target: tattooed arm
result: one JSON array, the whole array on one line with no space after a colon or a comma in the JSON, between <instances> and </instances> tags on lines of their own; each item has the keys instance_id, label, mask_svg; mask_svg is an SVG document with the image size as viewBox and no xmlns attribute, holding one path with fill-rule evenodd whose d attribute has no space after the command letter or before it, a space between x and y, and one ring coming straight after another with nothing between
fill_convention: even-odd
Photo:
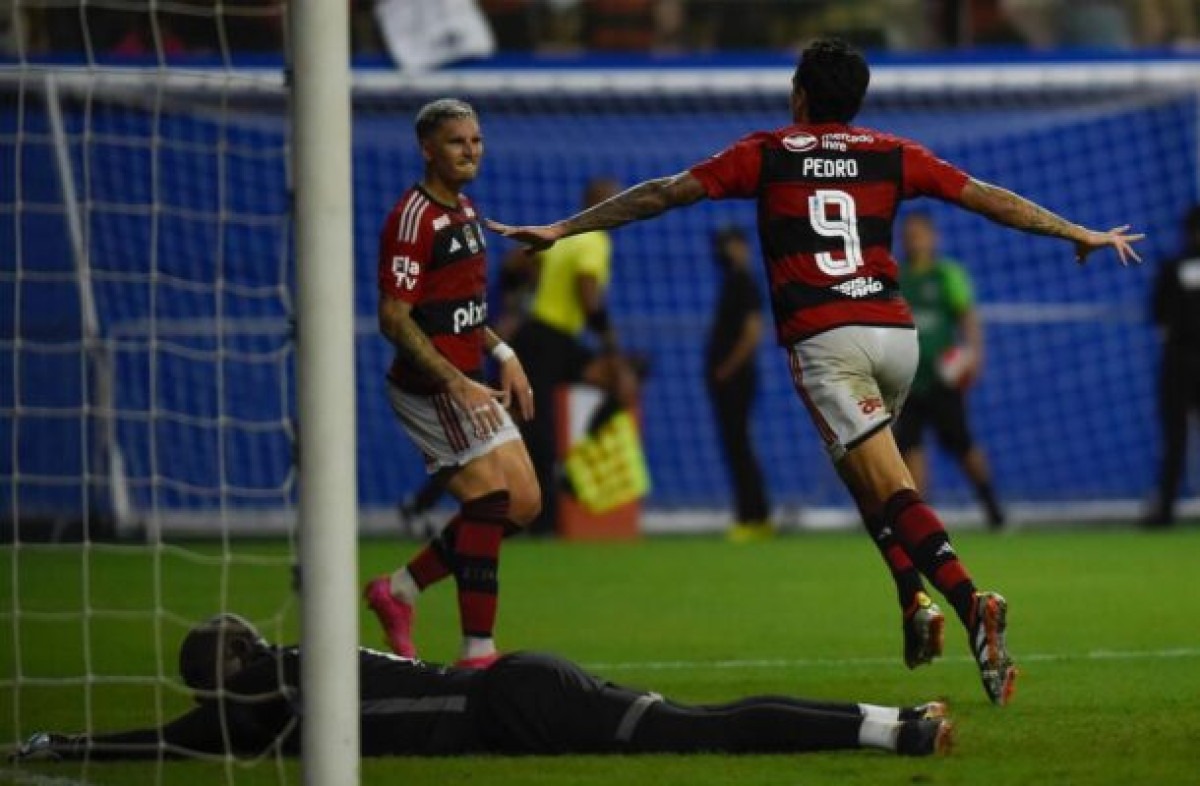
<instances>
[{"instance_id":1,"label":"tattooed arm","mask_svg":"<svg viewBox=\"0 0 1200 786\"><path fill-rule=\"evenodd\" d=\"M1141 262L1140 258L1130 245L1143 238L1143 234L1128 234L1128 226L1117 227L1106 232L1098 232L1070 222L1047 209L1008 190L973 178L964 188L959 201L962 206L1001 224L1028 232L1067 240L1075 244L1077 260L1082 263L1091 252L1110 246L1116 250L1122 264L1126 264L1129 258Z\"/></svg>"},{"instance_id":2,"label":"tattooed arm","mask_svg":"<svg viewBox=\"0 0 1200 786\"><path fill-rule=\"evenodd\" d=\"M379 324L382 334L424 373L444 385L448 385L463 375L434 346L430 339L417 324L412 314L412 304L393 298L381 297L379 301Z\"/></svg>"},{"instance_id":3,"label":"tattooed arm","mask_svg":"<svg viewBox=\"0 0 1200 786\"><path fill-rule=\"evenodd\" d=\"M653 217L673 208L692 204L707 196L704 187L689 171L672 176L648 180L630 188L611 198L561 221L546 226L512 227L490 220L486 223L490 229L524 244L534 250L543 250L564 237L602 229L615 228L631 222Z\"/></svg>"},{"instance_id":4,"label":"tattooed arm","mask_svg":"<svg viewBox=\"0 0 1200 786\"><path fill-rule=\"evenodd\" d=\"M613 228L635 221L653 217L673 208L692 204L705 196L705 190L699 181L688 171L677 175L645 181L599 204L585 210L559 223L563 230L563 236L580 234L595 230Z\"/></svg>"},{"instance_id":5,"label":"tattooed arm","mask_svg":"<svg viewBox=\"0 0 1200 786\"><path fill-rule=\"evenodd\" d=\"M469 416L481 434L488 435L501 426L500 414L495 405L497 393L467 377L440 353L412 316L412 304L391 297L381 297L379 303L379 324L382 334L407 358L419 369L442 386L457 406Z\"/></svg>"}]
</instances>

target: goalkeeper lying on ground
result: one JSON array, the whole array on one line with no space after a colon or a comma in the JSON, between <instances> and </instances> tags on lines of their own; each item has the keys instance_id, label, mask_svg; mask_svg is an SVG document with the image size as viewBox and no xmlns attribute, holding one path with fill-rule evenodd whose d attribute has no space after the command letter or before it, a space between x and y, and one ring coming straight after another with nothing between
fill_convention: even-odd
<instances>
[{"instance_id":1,"label":"goalkeeper lying on ground","mask_svg":"<svg viewBox=\"0 0 1200 786\"><path fill-rule=\"evenodd\" d=\"M907 755L927 755L948 750L952 731L940 702L905 708L812 701L780 696L753 697L722 705L689 706L593 678L569 661L544 654L518 653L502 656L487 670L465 670L435 666L363 648L359 650L362 755L394 755L662 753L778 753L874 747ZM12 757L19 760L46 758L109 760L226 753L252 757L278 746L284 753L297 754L300 744L299 648L270 645L247 620L225 613L189 631L180 648L180 668L183 680L196 691L198 706L162 727L88 736L41 733L33 735ZM217 692L218 668L224 689Z\"/></svg>"}]
</instances>

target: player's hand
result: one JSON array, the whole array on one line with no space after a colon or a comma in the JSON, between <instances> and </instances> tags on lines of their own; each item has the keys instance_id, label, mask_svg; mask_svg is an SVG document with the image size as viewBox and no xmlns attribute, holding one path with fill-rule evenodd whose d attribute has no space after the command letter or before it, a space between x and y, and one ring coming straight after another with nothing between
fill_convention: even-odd
<instances>
[{"instance_id":1,"label":"player's hand","mask_svg":"<svg viewBox=\"0 0 1200 786\"><path fill-rule=\"evenodd\" d=\"M484 223L490 230L524 245L531 251L541 251L547 249L564 236L565 232L558 225L530 226L515 227L501 223L488 218Z\"/></svg>"},{"instance_id":2,"label":"player's hand","mask_svg":"<svg viewBox=\"0 0 1200 786\"><path fill-rule=\"evenodd\" d=\"M45 732L38 732L31 736L10 755L9 760L13 762L46 761L57 761L62 759L62 751L73 744L72 738L65 735Z\"/></svg>"},{"instance_id":3,"label":"player's hand","mask_svg":"<svg viewBox=\"0 0 1200 786\"><path fill-rule=\"evenodd\" d=\"M461 375L446 385L447 392L456 406L469 417L478 439L487 439L500 429L503 423L503 415L497 400L504 397L503 393L474 381L463 375Z\"/></svg>"},{"instance_id":4,"label":"player's hand","mask_svg":"<svg viewBox=\"0 0 1200 786\"><path fill-rule=\"evenodd\" d=\"M1085 237L1075 242L1077 264L1085 264L1089 255L1093 252L1106 247L1112 247L1117 252L1120 262L1123 266L1128 265L1131 260L1141 264L1141 257L1132 249L1132 244L1143 239L1145 234L1129 234L1130 225L1124 225L1105 232L1085 230Z\"/></svg>"},{"instance_id":5,"label":"player's hand","mask_svg":"<svg viewBox=\"0 0 1200 786\"><path fill-rule=\"evenodd\" d=\"M513 356L500 365L499 373L503 405L516 411L523 420L530 421L534 416L534 408L533 391L519 358Z\"/></svg>"}]
</instances>

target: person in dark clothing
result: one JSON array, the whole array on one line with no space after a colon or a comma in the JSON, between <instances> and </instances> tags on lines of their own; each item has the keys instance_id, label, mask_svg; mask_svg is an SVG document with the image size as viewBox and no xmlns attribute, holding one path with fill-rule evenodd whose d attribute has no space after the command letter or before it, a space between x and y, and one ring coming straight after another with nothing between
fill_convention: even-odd
<instances>
[{"instance_id":1,"label":"person in dark clothing","mask_svg":"<svg viewBox=\"0 0 1200 786\"><path fill-rule=\"evenodd\" d=\"M713 235L714 257L722 272L717 303L706 352L706 378L726 462L734 488L736 519L728 535L732 542L747 542L769 538L773 533L763 475L749 432L749 415L756 394L758 379L757 352L763 332L762 297L750 271L751 251L747 234L738 227L727 227Z\"/></svg>"},{"instance_id":2,"label":"person in dark clothing","mask_svg":"<svg viewBox=\"0 0 1200 786\"><path fill-rule=\"evenodd\" d=\"M1184 468L1189 411L1200 412L1200 204L1191 208L1185 219L1185 245L1183 254L1162 266L1154 289L1152 309L1154 321L1162 331L1163 355L1160 376L1160 419L1163 443L1163 454L1156 502L1146 522L1152 526L1170 526L1175 520L1175 505Z\"/></svg>"},{"instance_id":3,"label":"person in dark clothing","mask_svg":"<svg viewBox=\"0 0 1200 786\"><path fill-rule=\"evenodd\" d=\"M359 650L361 742L363 756L413 755L434 756L487 753L511 754L690 753L694 752L773 753L873 747L908 755L926 755L948 751L953 730L941 701L908 708L805 700L780 696L754 697L723 705L690 706L597 679L569 661L551 655L519 652L502 656L486 669L463 669L433 665L363 648ZM301 715L300 649L269 644L250 623L234 614L222 614L188 632L179 650L181 677L196 693L199 706L160 727L93 735L35 734L13 754L13 759L149 759L206 754L256 756L276 749L291 756L299 753Z\"/></svg>"}]
</instances>

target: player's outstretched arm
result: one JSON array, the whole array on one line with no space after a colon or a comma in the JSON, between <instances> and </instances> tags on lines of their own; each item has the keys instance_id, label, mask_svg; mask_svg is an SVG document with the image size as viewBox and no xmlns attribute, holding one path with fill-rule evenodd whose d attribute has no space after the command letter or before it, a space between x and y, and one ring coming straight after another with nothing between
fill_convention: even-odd
<instances>
[{"instance_id":1,"label":"player's outstretched arm","mask_svg":"<svg viewBox=\"0 0 1200 786\"><path fill-rule=\"evenodd\" d=\"M523 244L535 251L547 249L561 238L597 230L615 228L631 222L651 218L674 208L692 204L707 196L704 187L689 171L672 176L644 181L607 200L563 220L548 225L513 227L489 219L486 223L489 229Z\"/></svg>"},{"instance_id":2,"label":"player's outstretched arm","mask_svg":"<svg viewBox=\"0 0 1200 786\"><path fill-rule=\"evenodd\" d=\"M206 702L163 726L95 735L76 734L70 735L48 732L35 733L10 756L13 761L97 760L129 760L184 757L203 754L216 755L226 753L229 745L234 752L256 755L270 746L287 727L274 728L244 705L230 702L226 713L222 715L216 702Z\"/></svg>"},{"instance_id":3,"label":"player's outstretched arm","mask_svg":"<svg viewBox=\"0 0 1200 786\"><path fill-rule=\"evenodd\" d=\"M1033 202L1003 188L972 178L964 188L959 201L962 206L1001 224L1032 233L1065 239L1075 244L1077 262L1083 264L1092 252L1110 246L1117 252L1122 266L1131 260L1142 261L1131 245L1144 238L1144 234L1130 234L1128 225L1114 228L1105 232L1096 231L1074 224Z\"/></svg>"}]
</instances>

